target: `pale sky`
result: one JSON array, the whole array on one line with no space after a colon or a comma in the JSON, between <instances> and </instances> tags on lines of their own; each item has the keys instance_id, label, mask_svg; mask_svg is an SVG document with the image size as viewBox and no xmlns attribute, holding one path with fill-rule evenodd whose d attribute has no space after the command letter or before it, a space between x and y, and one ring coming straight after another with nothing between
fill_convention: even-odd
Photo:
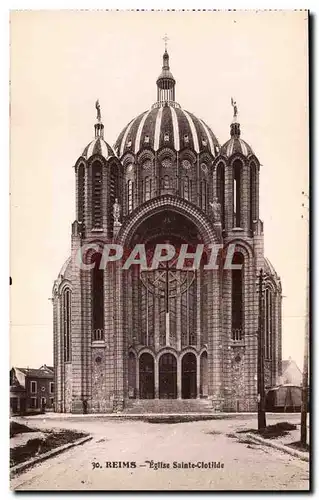
<instances>
[{"instance_id":1,"label":"pale sky","mask_svg":"<svg viewBox=\"0 0 319 500\"><path fill-rule=\"evenodd\" d=\"M75 217L75 182L73 166L84 148L94 138L95 100L100 99L106 139L112 146L124 126L134 117L150 107L156 99L156 79L161 69L164 47L163 36L167 32L171 70L176 80L176 99L182 107L204 120L212 129L221 144L228 139L232 112L229 99L234 96L238 105L242 136L252 147L261 162L260 217L264 221L265 241L265 255L271 260L282 280L283 294L283 360L291 356L302 367L306 303L306 265L307 223L301 219L303 198L300 191L308 191L308 56L306 11L183 12L22 11L11 13L11 275L13 279L11 290L11 365L36 367L52 363L52 305L50 300L53 283L70 252L71 224Z\"/></svg>"}]
</instances>

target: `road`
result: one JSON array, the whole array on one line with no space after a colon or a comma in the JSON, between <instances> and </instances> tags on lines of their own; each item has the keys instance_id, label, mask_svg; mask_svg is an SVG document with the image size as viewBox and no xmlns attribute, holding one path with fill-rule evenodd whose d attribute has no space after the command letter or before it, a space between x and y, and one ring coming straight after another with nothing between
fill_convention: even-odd
<instances>
[{"instance_id":1,"label":"road","mask_svg":"<svg viewBox=\"0 0 319 500\"><path fill-rule=\"evenodd\" d=\"M267 447L240 442L235 438L231 438L228 434L236 430L255 427L255 419L239 420L218 420L171 424L155 424L135 421L90 417L81 418L57 419L44 421L33 419L28 422L39 428L69 428L88 431L94 438L85 444L71 449L34 467L12 479L11 488L17 490L145 490L306 490L309 486L309 464L291 456ZM173 462L192 462L196 464L200 461L224 464L224 468L173 468ZM137 468L114 468L106 467L106 463L119 461L136 462ZM146 461L169 464L169 468L152 469ZM101 467L93 469L92 462L99 463ZM299 415L288 420L298 422Z\"/></svg>"}]
</instances>

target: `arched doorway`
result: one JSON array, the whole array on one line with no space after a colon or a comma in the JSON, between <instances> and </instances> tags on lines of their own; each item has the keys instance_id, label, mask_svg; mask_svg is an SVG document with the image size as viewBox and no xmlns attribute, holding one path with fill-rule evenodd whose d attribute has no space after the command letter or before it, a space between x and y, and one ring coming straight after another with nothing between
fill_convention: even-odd
<instances>
[{"instance_id":1,"label":"arched doorway","mask_svg":"<svg viewBox=\"0 0 319 500\"><path fill-rule=\"evenodd\" d=\"M197 364L196 355L192 353L188 353L183 356L182 363L182 399L191 399L196 398L197 394L197 384L196 380Z\"/></svg>"},{"instance_id":2,"label":"arched doorway","mask_svg":"<svg viewBox=\"0 0 319 500\"><path fill-rule=\"evenodd\" d=\"M163 399L176 399L177 395L177 363L176 359L174 355L170 353L167 353L162 355L159 361L159 397Z\"/></svg>"},{"instance_id":3,"label":"arched doorway","mask_svg":"<svg viewBox=\"0 0 319 500\"><path fill-rule=\"evenodd\" d=\"M139 361L139 372L140 394L140 399L154 399L154 359L152 355L148 353L141 354Z\"/></svg>"}]
</instances>

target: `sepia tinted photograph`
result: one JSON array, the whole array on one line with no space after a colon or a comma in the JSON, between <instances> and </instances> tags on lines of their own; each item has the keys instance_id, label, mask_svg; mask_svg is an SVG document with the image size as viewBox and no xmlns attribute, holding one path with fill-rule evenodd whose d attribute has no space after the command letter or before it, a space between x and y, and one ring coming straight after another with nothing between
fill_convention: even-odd
<instances>
[{"instance_id":1,"label":"sepia tinted photograph","mask_svg":"<svg viewBox=\"0 0 319 500\"><path fill-rule=\"evenodd\" d=\"M18 10L10 12L10 223L11 227L10 398L10 489L17 491L310 491L309 256L309 14L307 10L187 11Z\"/></svg>"}]
</instances>

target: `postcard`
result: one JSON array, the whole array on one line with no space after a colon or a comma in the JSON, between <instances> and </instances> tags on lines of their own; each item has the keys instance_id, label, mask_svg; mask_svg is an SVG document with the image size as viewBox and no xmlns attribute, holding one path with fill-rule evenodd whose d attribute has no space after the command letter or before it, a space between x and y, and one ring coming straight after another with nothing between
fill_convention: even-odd
<instances>
[{"instance_id":1,"label":"postcard","mask_svg":"<svg viewBox=\"0 0 319 500\"><path fill-rule=\"evenodd\" d=\"M11 489L18 491L217 491L309 491L309 273L309 134L308 11L165 11L15 10L10 14L11 256L10 449Z\"/></svg>"}]
</instances>

